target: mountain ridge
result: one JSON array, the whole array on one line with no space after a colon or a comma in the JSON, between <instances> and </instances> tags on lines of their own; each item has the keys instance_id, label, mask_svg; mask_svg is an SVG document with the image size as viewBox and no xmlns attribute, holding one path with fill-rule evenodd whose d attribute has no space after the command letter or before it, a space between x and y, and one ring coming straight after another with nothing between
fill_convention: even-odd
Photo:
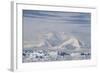
<instances>
[{"instance_id":1,"label":"mountain ridge","mask_svg":"<svg viewBox=\"0 0 100 73\"><path fill-rule=\"evenodd\" d=\"M38 39L39 43L36 45L31 45L30 48L31 47L35 48L33 47L41 48L45 48L58 49L56 48L62 49L66 48L67 49L71 49L75 50L80 49L83 44L83 42L78 39L77 38L73 36L69 36L67 35L63 32L56 33L50 32L49 33L45 33L41 34L39 40ZM29 47L28 45L30 45L28 44L26 45L25 46L25 47ZM31 44L32 44L32 43L31 42Z\"/></svg>"}]
</instances>

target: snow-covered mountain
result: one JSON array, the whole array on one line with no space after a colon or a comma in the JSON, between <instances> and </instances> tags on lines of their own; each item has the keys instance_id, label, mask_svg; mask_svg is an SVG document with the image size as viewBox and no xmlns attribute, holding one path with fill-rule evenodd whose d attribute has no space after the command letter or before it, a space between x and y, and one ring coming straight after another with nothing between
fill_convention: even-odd
<instances>
[{"instance_id":1,"label":"snow-covered mountain","mask_svg":"<svg viewBox=\"0 0 100 73\"><path fill-rule=\"evenodd\" d=\"M57 47L61 48L65 48L71 50L71 49L74 50L74 49L77 50L78 50L82 47L83 43L84 42L82 42L78 39L72 36L68 36L70 37L66 40L64 40L64 42L60 45Z\"/></svg>"},{"instance_id":2,"label":"snow-covered mountain","mask_svg":"<svg viewBox=\"0 0 100 73\"><path fill-rule=\"evenodd\" d=\"M33 46L31 44L31 47L35 48L34 47L42 48L46 48L49 49L47 48L56 49L70 49L68 50L75 49L76 50L81 48L82 44L83 44L80 40L73 36L69 36L67 35L63 32L59 32L53 33L55 32L52 32L48 33L44 33L40 35L37 41L39 42L37 44ZM26 46L27 48L28 43Z\"/></svg>"}]
</instances>

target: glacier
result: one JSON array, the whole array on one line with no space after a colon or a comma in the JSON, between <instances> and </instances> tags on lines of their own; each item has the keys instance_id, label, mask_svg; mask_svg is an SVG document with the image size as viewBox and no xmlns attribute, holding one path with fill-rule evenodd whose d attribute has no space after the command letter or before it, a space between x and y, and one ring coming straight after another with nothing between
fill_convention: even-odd
<instances>
[{"instance_id":1,"label":"glacier","mask_svg":"<svg viewBox=\"0 0 100 73\"><path fill-rule=\"evenodd\" d=\"M23 42L25 43L23 51L23 62L37 62L41 61L39 62L44 61L44 62L47 61L53 61L68 60L83 60L90 59L91 55L89 54L91 54L91 50L88 48L84 47L82 47L86 44L79 39L71 35L67 35L66 33L62 32L51 32L47 33L41 33L37 39L39 40L35 41L29 41L25 42L27 41Z\"/></svg>"}]
</instances>

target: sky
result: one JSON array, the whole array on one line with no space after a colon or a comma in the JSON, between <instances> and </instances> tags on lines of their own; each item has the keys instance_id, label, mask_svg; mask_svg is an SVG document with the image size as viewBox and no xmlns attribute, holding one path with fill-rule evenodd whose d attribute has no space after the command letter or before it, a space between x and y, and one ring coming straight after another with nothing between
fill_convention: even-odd
<instances>
[{"instance_id":1,"label":"sky","mask_svg":"<svg viewBox=\"0 0 100 73\"><path fill-rule=\"evenodd\" d=\"M34 41L39 33L57 32L65 32L66 34L74 36L78 38L83 41L90 47L90 45L91 39L90 41L91 33L91 15L90 13L76 12L67 12L55 11L51 11L35 10L23 10L23 40L26 41Z\"/></svg>"}]
</instances>

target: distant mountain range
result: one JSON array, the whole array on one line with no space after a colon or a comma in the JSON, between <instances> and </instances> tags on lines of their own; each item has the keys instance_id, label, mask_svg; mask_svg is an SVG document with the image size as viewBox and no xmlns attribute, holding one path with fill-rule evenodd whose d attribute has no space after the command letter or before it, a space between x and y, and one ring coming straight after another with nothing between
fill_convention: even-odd
<instances>
[{"instance_id":1,"label":"distant mountain range","mask_svg":"<svg viewBox=\"0 0 100 73\"><path fill-rule=\"evenodd\" d=\"M33 44L33 41L32 43L28 43L23 46L26 48L34 48L35 47L40 48L53 49L64 49L75 50L79 50L83 44L83 42L78 39L77 38L73 36L69 36L67 35L63 32L59 32L53 33L55 32L51 32L47 33L44 33L40 35L37 41L39 43L35 43L35 40Z\"/></svg>"}]
</instances>

